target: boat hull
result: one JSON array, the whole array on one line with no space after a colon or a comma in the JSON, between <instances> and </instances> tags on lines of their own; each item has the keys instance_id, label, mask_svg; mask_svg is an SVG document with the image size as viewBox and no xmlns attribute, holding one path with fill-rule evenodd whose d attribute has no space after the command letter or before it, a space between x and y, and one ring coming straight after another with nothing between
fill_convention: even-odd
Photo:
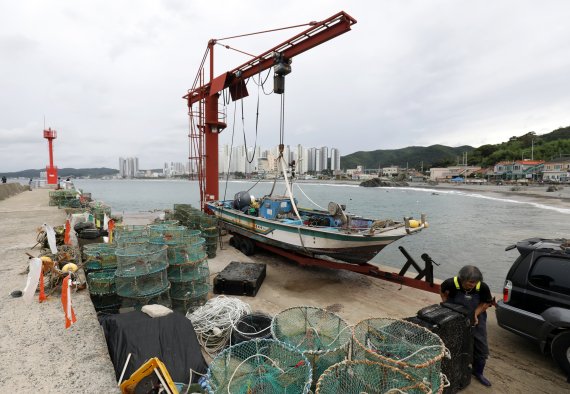
<instances>
[{"instance_id":1,"label":"boat hull","mask_svg":"<svg viewBox=\"0 0 570 394\"><path fill-rule=\"evenodd\" d=\"M373 258L385 247L391 243L407 235L406 229L402 227L374 234L344 232L339 229L325 229L315 228L303 225L292 225L245 214L233 209L229 209L209 203L208 206L230 231L252 239L256 241L312 257L321 258L330 258L352 264L365 264Z\"/></svg>"}]
</instances>

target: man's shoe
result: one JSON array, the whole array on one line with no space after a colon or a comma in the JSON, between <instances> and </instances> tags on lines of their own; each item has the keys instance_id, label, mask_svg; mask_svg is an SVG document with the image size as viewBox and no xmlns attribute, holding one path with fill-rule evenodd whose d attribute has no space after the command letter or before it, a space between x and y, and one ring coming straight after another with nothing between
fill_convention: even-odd
<instances>
[{"instance_id":1,"label":"man's shoe","mask_svg":"<svg viewBox=\"0 0 570 394\"><path fill-rule=\"evenodd\" d=\"M493 385L491 383L484 375L480 374L474 374L475 377L479 382L485 386L490 387Z\"/></svg>"}]
</instances>

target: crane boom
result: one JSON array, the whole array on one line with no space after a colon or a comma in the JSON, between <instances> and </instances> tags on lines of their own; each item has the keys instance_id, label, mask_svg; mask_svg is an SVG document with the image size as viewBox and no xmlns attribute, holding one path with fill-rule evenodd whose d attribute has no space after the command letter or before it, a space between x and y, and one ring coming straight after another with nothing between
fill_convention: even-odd
<instances>
[{"instance_id":1,"label":"crane boom","mask_svg":"<svg viewBox=\"0 0 570 394\"><path fill-rule=\"evenodd\" d=\"M338 13L322 21L314 23L311 27L256 57L246 62L230 71L220 75L208 83L204 85L191 90L183 98L188 100L188 104L191 105L228 87L235 86L241 81L245 80L273 66L273 54L277 52L282 54L289 59L340 35L350 31L352 25L358 21L343 11Z\"/></svg>"},{"instance_id":2,"label":"crane boom","mask_svg":"<svg viewBox=\"0 0 570 394\"><path fill-rule=\"evenodd\" d=\"M189 135L191 142L190 160L195 160L199 183L201 204L203 210L205 201L217 200L219 188L218 153L218 135L226 126L225 119L219 119L218 100L221 91L228 88L231 98L235 101L247 96L246 80L251 77L275 65L275 55L288 60L304 52L351 30L351 26L357 22L353 17L342 11L324 20L311 23L309 28L237 67L214 78L214 46L217 40L211 39L208 44L210 59L209 82L203 83L203 71L201 67L197 78L202 84L197 87L192 87L183 98L187 101L191 122L191 130ZM192 108L198 102L197 109Z\"/></svg>"}]
</instances>

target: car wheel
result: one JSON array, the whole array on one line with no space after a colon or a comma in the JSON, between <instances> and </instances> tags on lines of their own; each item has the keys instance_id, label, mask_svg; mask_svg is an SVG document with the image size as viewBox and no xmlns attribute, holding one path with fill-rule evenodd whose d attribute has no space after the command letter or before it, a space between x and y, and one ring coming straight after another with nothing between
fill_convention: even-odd
<instances>
[{"instance_id":1,"label":"car wheel","mask_svg":"<svg viewBox=\"0 0 570 394\"><path fill-rule=\"evenodd\" d=\"M551 352L553 357L558 364L566 374L570 377L570 331L567 330L557 335L553 340L551 344Z\"/></svg>"}]
</instances>

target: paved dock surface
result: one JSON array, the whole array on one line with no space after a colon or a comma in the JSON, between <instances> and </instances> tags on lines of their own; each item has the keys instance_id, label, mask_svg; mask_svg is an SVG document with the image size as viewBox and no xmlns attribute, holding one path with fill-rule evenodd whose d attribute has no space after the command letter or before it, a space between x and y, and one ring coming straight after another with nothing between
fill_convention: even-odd
<instances>
[{"instance_id":1,"label":"paved dock surface","mask_svg":"<svg viewBox=\"0 0 570 394\"><path fill-rule=\"evenodd\" d=\"M209 260L212 277L223 269L230 261L259 262L267 264L267 276L256 297L237 297L251 305L252 309L262 311L273 315L287 308L304 305L328 308L336 312L350 324L355 324L364 319L371 317L381 317L402 318L416 315L418 309L441 302L439 295L407 287L403 287L386 281L350 272L330 269L301 267L282 258L263 252L247 257L228 244L229 237L224 237L223 251L218 251L218 257ZM494 385L488 389L474 379L470 385L462 393L570 393L570 385L550 356L541 354L536 345L497 326L494 309L490 309L488 323L490 354L485 374ZM394 268L382 267L387 271Z\"/></svg>"},{"instance_id":2,"label":"paved dock surface","mask_svg":"<svg viewBox=\"0 0 570 394\"><path fill-rule=\"evenodd\" d=\"M105 340L87 292L73 294L74 305L78 320L77 324L65 331L61 301L55 297L42 304L36 302L27 305L20 299L13 299L8 295L12 290L24 288L26 276L20 274L28 266L25 254L35 242L36 228L45 222L54 225L62 224L65 218L64 211L48 206L48 190L34 190L0 201L0 254L2 261L0 272L0 356L2 360L0 371L0 386L3 392L26 393L109 393L118 392L113 368L108 355ZM239 297L254 308L273 315L287 308L302 305L325 307L335 311L352 325L367 317L386 317L401 318L414 315L422 307L440 302L438 295L405 287L362 275L338 270L299 267L294 263L264 252L248 257L227 244L229 237L223 237L223 250L218 250L217 256L209 261L212 277L232 261L251 261L267 263L267 277L256 297ZM542 354L534 344L497 327L494 311L490 309L488 326L491 357L488 362L486 374L493 383L493 388L485 388L475 381L462 393L554 393L570 392L570 385L550 357ZM146 218L125 218L129 224L141 223Z\"/></svg>"},{"instance_id":3,"label":"paved dock surface","mask_svg":"<svg viewBox=\"0 0 570 394\"><path fill-rule=\"evenodd\" d=\"M0 391L6 393L112 393L119 392L104 336L96 317L92 303L86 290L71 294L78 322L65 330L64 316L59 294L50 297L41 305L37 300L37 294L33 303L27 304L20 298L11 298L9 292L24 289L27 276L21 274L29 264L25 252L38 256L38 249L29 250L36 242L37 228L45 222L53 226L62 225L66 219L64 211L48 206L49 189L33 189L0 201L0 254L2 263L0 270L0 368Z\"/></svg>"}]
</instances>

